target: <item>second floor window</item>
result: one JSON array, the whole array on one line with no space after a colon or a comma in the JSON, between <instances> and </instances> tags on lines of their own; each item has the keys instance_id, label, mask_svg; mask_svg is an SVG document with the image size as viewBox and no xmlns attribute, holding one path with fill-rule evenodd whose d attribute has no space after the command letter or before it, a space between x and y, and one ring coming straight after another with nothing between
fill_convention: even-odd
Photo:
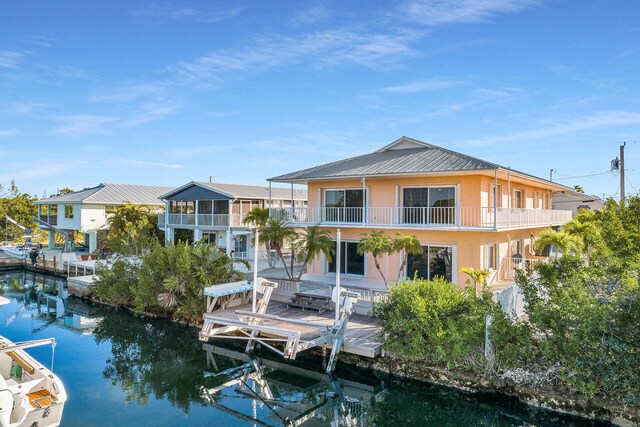
<instances>
[{"instance_id":1,"label":"second floor window","mask_svg":"<svg viewBox=\"0 0 640 427\"><path fill-rule=\"evenodd\" d=\"M514 193L514 208L520 209L524 208L524 191L522 190L515 190Z\"/></svg>"},{"instance_id":2,"label":"second floor window","mask_svg":"<svg viewBox=\"0 0 640 427\"><path fill-rule=\"evenodd\" d=\"M74 206L72 205L65 205L65 218L69 219L73 219L74 217Z\"/></svg>"},{"instance_id":3,"label":"second floor window","mask_svg":"<svg viewBox=\"0 0 640 427\"><path fill-rule=\"evenodd\" d=\"M455 199L456 201L455 187L411 187L403 189L403 222L410 224L455 224Z\"/></svg>"},{"instance_id":4,"label":"second floor window","mask_svg":"<svg viewBox=\"0 0 640 427\"><path fill-rule=\"evenodd\" d=\"M341 189L337 190L325 190L325 220L331 222L363 222L363 207L365 207L365 197L363 189Z\"/></svg>"}]
</instances>

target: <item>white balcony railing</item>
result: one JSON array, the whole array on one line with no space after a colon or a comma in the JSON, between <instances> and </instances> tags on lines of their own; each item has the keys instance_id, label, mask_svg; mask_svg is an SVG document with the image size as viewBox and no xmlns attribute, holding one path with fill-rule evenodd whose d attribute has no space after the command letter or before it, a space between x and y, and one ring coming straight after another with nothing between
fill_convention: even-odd
<instances>
[{"instance_id":1,"label":"white balcony railing","mask_svg":"<svg viewBox=\"0 0 640 427\"><path fill-rule=\"evenodd\" d=\"M572 211L537 209L497 208L490 207L355 207L340 208L342 207L318 208L299 207L291 209L271 209L271 217L277 219L285 219L299 225L318 224L349 226L408 227L463 228L510 228L560 225L570 220L572 216Z\"/></svg>"},{"instance_id":2,"label":"white balcony railing","mask_svg":"<svg viewBox=\"0 0 640 427\"><path fill-rule=\"evenodd\" d=\"M158 226L163 229L166 226L178 226L201 227L239 227L244 226L243 221L246 214L182 214L176 213L178 214L167 214L167 222L164 215L160 215L158 219Z\"/></svg>"}]
</instances>

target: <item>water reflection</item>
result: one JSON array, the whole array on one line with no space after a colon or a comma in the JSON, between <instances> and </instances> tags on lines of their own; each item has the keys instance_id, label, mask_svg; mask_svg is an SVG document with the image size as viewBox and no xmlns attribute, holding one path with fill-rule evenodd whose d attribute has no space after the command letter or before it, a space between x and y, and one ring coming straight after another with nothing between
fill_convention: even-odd
<instances>
[{"instance_id":1,"label":"water reflection","mask_svg":"<svg viewBox=\"0 0 640 427\"><path fill-rule=\"evenodd\" d=\"M440 387L412 383L403 385L390 380L384 385L372 372L358 372L353 367L338 364L335 379L324 374L322 360L303 353L293 363L259 351L258 358L251 358L231 343L201 344L197 338L197 330L161 320L138 316L68 297L64 280L27 272L1 272L0 277L0 293L14 301L0 310L0 334L20 340L52 335L60 343L55 368L65 383L70 397L62 425L102 425L130 425L329 426L394 426L403 425L426 426L495 426L598 425L535 409L495 396L478 396ZM39 357L50 357L42 352Z\"/></svg>"},{"instance_id":2,"label":"water reflection","mask_svg":"<svg viewBox=\"0 0 640 427\"><path fill-rule=\"evenodd\" d=\"M367 415L371 401L382 399L385 392L382 382L376 380L374 385L367 384L298 367L291 364L250 356L238 351L204 343L203 347L207 355L207 363L211 371L206 372L206 376L213 384L201 387L201 396L211 405L234 416L239 420L265 426L329 425L334 426L367 426Z\"/></svg>"}]
</instances>

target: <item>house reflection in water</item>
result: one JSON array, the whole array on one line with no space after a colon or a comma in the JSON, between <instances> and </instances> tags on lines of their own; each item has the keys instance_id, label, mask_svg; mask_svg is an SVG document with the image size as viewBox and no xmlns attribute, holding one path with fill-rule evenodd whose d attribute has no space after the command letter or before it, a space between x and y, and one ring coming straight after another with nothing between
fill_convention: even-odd
<instances>
[{"instance_id":1,"label":"house reflection in water","mask_svg":"<svg viewBox=\"0 0 640 427\"><path fill-rule=\"evenodd\" d=\"M372 400L381 401L385 393L383 382L376 381L372 385L302 368L289 364L262 358L252 357L244 353L208 344L202 344L206 354L208 369L212 370L205 373L205 385L201 389L201 395L207 403L244 421L264 426L274 426L278 425L293 426L341 425L360 426L367 426L367 413ZM251 400L251 405L237 405L238 399Z\"/></svg>"}]
</instances>

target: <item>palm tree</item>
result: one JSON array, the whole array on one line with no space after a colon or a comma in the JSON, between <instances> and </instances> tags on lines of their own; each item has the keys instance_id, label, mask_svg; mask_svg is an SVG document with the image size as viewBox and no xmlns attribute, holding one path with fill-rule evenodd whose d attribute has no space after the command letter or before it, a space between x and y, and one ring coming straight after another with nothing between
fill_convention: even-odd
<instances>
[{"instance_id":1,"label":"palm tree","mask_svg":"<svg viewBox=\"0 0 640 427\"><path fill-rule=\"evenodd\" d=\"M389 254L393 252L393 243L391 237L380 231L373 231L368 234L363 234L361 239L358 244L357 250L359 254L364 255L369 252L373 257L374 263L382 278L386 288L388 288L387 278L385 276L379 264L379 257L385 254Z\"/></svg>"},{"instance_id":2,"label":"palm tree","mask_svg":"<svg viewBox=\"0 0 640 427\"><path fill-rule=\"evenodd\" d=\"M285 219L279 220L269 218L261 231L259 237L259 242L268 244L276 253L283 263L288 277L293 279L293 272L288 269L286 262L284 258L283 250L286 245L294 246L299 237L294 227L290 226ZM292 251L292 256L294 255Z\"/></svg>"},{"instance_id":3,"label":"palm tree","mask_svg":"<svg viewBox=\"0 0 640 427\"><path fill-rule=\"evenodd\" d=\"M594 212L586 210L581 210L576 217L562 226L562 230L579 240L581 244L583 253L586 257L587 265L590 261L590 253L593 248L601 238L598 227L594 223Z\"/></svg>"},{"instance_id":4,"label":"palm tree","mask_svg":"<svg viewBox=\"0 0 640 427\"><path fill-rule=\"evenodd\" d=\"M253 224L256 229L261 233L264 229L270 217L270 212L268 208L264 208L256 207L249 212L243 219L243 224ZM267 256L269 267L273 267L274 262L273 262L270 249L269 242L265 240L265 248ZM253 243L257 245L258 241ZM263 241L262 239L259 240Z\"/></svg>"},{"instance_id":5,"label":"palm tree","mask_svg":"<svg viewBox=\"0 0 640 427\"><path fill-rule=\"evenodd\" d=\"M299 245L298 260L302 262L302 266L307 265L309 261L314 259L315 257L323 254L330 263L335 250L334 249L334 243L329 232L317 225L314 225L302 230L299 241ZM301 268L299 273L297 279L300 280L303 268ZM293 265L291 269L293 270Z\"/></svg>"},{"instance_id":6,"label":"palm tree","mask_svg":"<svg viewBox=\"0 0 640 427\"><path fill-rule=\"evenodd\" d=\"M459 270L466 274L470 277L473 282L474 292L477 296L477 287L478 283L485 285L490 272L488 269L476 269L472 268L464 267Z\"/></svg>"},{"instance_id":7,"label":"palm tree","mask_svg":"<svg viewBox=\"0 0 640 427\"><path fill-rule=\"evenodd\" d=\"M567 254L572 250L579 253L581 246L581 242L575 237L564 231L555 231L550 228L546 228L540 233L536 240L535 246L537 252L541 252L549 245L554 247L562 252L563 256ZM557 259L558 255L558 251L556 251L554 259Z\"/></svg>"},{"instance_id":8,"label":"palm tree","mask_svg":"<svg viewBox=\"0 0 640 427\"><path fill-rule=\"evenodd\" d=\"M270 216L268 208L264 208L256 207L246 214L243 220L243 224L253 224L256 228L261 229L265 226Z\"/></svg>"},{"instance_id":9,"label":"palm tree","mask_svg":"<svg viewBox=\"0 0 640 427\"><path fill-rule=\"evenodd\" d=\"M403 275L405 267L406 267L409 255L417 255L422 253L423 249L418 239L413 235L405 235L402 233L397 233L395 238L392 243L393 251L401 253L402 258L402 262L399 269L397 282L399 282Z\"/></svg>"}]
</instances>

